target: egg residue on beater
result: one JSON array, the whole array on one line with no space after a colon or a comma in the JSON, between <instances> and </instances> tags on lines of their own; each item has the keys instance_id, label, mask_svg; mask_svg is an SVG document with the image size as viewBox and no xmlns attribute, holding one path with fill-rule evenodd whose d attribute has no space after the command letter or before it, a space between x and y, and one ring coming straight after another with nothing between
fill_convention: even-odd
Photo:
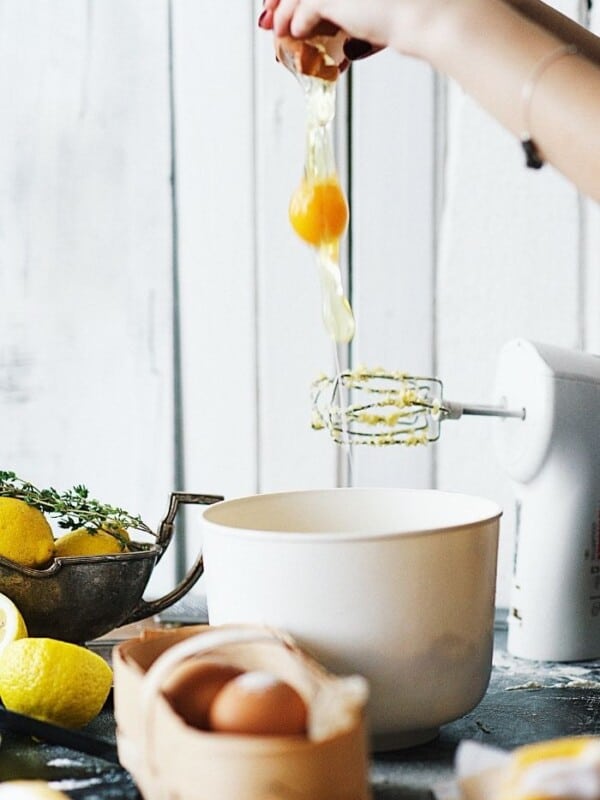
<instances>
[{"instance_id":1,"label":"egg residue on beater","mask_svg":"<svg viewBox=\"0 0 600 800\"><path fill-rule=\"evenodd\" d=\"M437 438L436 428L439 424L442 412L441 399L435 395L433 390L440 383L429 379L417 378L402 372L393 372L378 368L357 367L351 370L341 370L338 362L333 379L323 374L314 381L311 388L312 404L312 427L316 430L327 429L335 443L343 445L367 444L381 446L401 443L407 446L424 445Z\"/></svg>"}]
</instances>

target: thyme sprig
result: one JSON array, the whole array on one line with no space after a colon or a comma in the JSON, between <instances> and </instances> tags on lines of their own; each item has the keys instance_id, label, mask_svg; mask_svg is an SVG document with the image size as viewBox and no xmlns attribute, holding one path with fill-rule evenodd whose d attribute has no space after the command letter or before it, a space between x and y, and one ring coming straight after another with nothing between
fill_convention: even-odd
<instances>
[{"instance_id":1,"label":"thyme sprig","mask_svg":"<svg viewBox=\"0 0 600 800\"><path fill-rule=\"evenodd\" d=\"M134 529L155 536L154 532L137 516L133 516L123 509L104 504L90 497L88 489L82 485L77 485L62 493L53 488L40 489L9 471L0 471L0 497L10 497L21 500L56 519L58 526L64 529L84 528L91 533L96 533L101 527L121 541L122 539L118 529Z\"/></svg>"}]
</instances>

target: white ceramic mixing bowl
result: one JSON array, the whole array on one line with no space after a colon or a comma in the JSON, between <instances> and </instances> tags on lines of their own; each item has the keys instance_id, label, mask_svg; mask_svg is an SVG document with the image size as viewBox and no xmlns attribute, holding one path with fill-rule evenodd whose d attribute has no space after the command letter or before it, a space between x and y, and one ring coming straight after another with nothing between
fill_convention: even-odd
<instances>
[{"instance_id":1,"label":"white ceramic mixing bowl","mask_svg":"<svg viewBox=\"0 0 600 800\"><path fill-rule=\"evenodd\" d=\"M431 490L351 488L266 494L220 502L204 510L204 555L208 611L211 624L244 623L268 624L287 631L330 670L343 674L358 673L368 678L371 689L369 720L377 749L417 744L435 737L441 725L468 713L482 698L489 682L492 655L496 564L500 510L496 503L477 497Z\"/></svg>"}]
</instances>

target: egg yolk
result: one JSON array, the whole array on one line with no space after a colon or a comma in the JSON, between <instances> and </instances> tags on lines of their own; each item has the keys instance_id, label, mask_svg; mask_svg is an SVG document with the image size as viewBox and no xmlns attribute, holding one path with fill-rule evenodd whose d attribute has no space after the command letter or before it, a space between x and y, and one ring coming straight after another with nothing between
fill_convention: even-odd
<instances>
[{"instance_id":1,"label":"egg yolk","mask_svg":"<svg viewBox=\"0 0 600 800\"><path fill-rule=\"evenodd\" d=\"M293 195L290 203L289 212L290 221L297 235L311 245L316 246L333 242L339 239L344 233L348 220L348 206L337 177L333 176L323 180L304 179Z\"/></svg>"}]
</instances>

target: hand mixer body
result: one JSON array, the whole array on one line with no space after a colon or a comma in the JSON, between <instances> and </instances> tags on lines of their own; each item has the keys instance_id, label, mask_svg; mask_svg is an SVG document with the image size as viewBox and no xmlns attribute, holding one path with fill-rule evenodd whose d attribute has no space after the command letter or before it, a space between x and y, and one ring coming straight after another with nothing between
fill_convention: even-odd
<instances>
[{"instance_id":1,"label":"hand mixer body","mask_svg":"<svg viewBox=\"0 0 600 800\"><path fill-rule=\"evenodd\" d=\"M558 661L574 661L600 657L600 358L593 355L519 339L508 343L501 352L496 375L496 397L509 406L523 405L526 411L525 420L505 419L497 421L495 429L498 459L515 484L516 536L513 566L513 584L509 618L508 649L514 655L531 659Z\"/></svg>"}]
</instances>

